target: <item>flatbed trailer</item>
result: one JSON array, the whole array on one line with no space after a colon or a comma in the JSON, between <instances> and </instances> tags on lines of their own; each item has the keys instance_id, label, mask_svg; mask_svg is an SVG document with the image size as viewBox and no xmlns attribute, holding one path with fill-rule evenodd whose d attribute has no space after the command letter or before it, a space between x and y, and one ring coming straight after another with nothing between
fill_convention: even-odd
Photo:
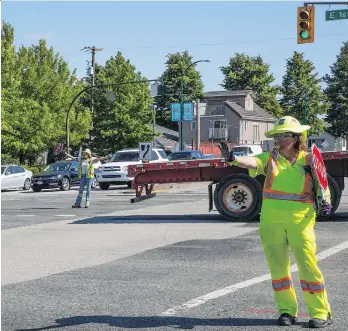
<instances>
[{"instance_id":1,"label":"flatbed trailer","mask_svg":"<svg viewBox=\"0 0 348 331\"><path fill-rule=\"evenodd\" d=\"M265 178L266 177L262 175L252 178L248 175L248 170L235 166L230 166L221 158L208 159L152 163L146 163L134 165L128 167L128 176L133 177L132 186L135 190L135 197L131 199L132 203L138 202L156 196L156 193L152 192L155 184L182 182L211 182L208 184L209 204L208 208L209 212L213 209L213 203L218 212L229 221L249 221L255 219L260 213L262 201L262 189ZM323 152L322 155L327 170L329 186L331 194L331 203L333 207L332 212L326 218L332 216L338 208L344 188L344 178L348 176L348 151L343 151L339 152Z\"/></svg>"}]
</instances>

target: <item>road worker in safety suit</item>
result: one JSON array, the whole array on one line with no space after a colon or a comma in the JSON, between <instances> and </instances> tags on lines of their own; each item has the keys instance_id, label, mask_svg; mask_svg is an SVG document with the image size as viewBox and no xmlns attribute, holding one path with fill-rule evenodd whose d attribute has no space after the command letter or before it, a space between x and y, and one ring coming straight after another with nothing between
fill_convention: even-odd
<instances>
[{"instance_id":1,"label":"road worker in safety suit","mask_svg":"<svg viewBox=\"0 0 348 331\"><path fill-rule=\"evenodd\" d=\"M266 176L263 191L263 201L260 219L260 237L271 273L273 290L280 315L278 325L288 326L296 323L298 312L298 305L290 271L289 246L292 251L298 267L301 287L310 317L309 328L322 328L332 323L330 304L329 304L322 274L317 265L314 228L316 217L316 212L314 206L313 178L309 167L311 155L306 152L306 132L310 127L306 125L302 125L294 117L285 116L276 121L274 128L264 134L269 138L273 137L275 141L275 147L272 152L265 152L256 156L245 156L235 157L225 144L221 144L220 148L224 157L229 164L249 169L249 174L252 178L262 173ZM322 210L322 214L327 215L331 212L331 204L326 204ZM326 201L330 201L329 190L326 191Z\"/></svg>"}]
</instances>

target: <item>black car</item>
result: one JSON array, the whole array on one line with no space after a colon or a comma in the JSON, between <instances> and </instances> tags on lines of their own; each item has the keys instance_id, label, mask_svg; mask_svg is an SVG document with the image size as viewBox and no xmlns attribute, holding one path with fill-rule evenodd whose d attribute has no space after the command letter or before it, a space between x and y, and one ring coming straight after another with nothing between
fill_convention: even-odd
<instances>
[{"instance_id":1,"label":"black car","mask_svg":"<svg viewBox=\"0 0 348 331\"><path fill-rule=\"evenodd\" d=\"M35 192L39 192L43 189L58 188L59 186L60 190L66 191L69 190L71 186L79 185L80 181L78 177L78 162L74 161L60 161L52 164L48 166L41 172L33 177L31 182L33 191Z\"/></svg>"}]
</instances>

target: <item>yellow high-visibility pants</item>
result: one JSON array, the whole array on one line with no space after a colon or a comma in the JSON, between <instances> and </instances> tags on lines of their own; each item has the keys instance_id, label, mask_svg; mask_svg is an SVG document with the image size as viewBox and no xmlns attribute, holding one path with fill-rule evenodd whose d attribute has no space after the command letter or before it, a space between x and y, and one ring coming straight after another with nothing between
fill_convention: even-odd
<instances>
[{"instance_id":1,"label":"yellow high-visibility pants","mask_svg":"<svg viewBox=\"0 0 348 331\"><path fill-rule=\"evenodd\" d=\"M293 253L299 272L300 282L304 297L310 317L326 320L331 312L325 288L323 276L317 265L315 236L314 231L315 217L308 219L305 218L299 222L276 223L271 221L260 222L260 237L271 273L272 281L272 286L274 290L275 299L280 313L287 313L295 317L298 315L298 304L291 277L290 268L289 245Z\"/></svg>"}]
</instances>

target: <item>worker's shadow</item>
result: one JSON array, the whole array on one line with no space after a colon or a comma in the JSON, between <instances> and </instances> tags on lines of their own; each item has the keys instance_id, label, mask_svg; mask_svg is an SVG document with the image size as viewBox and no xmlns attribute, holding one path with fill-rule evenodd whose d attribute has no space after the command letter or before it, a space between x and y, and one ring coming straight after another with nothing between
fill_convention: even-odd
<instances>
[{"instance_id":1,"label":"worker's shadow","mask_svg":"<svg viewBox=\"0 0 348 331\"><path fill-rule=\"evenodd\" d=\"M18 329L15 331L37 331L69 327L92 323L97 324L107 324L110 326L125 329L135 329L163 327L170 327L178 329L192 329L197 326L210 326L214 327L219 326L277 326L276 319L244 318L222 318L212 319L181 317L172 317L150 316L139 317L129 316L122 316L98 315L96 316L79 316L57 319L55 325L38 328L22 329ZM308 323L298 323L298 325L304 326Z\"/></svg>"}]
</instances>

